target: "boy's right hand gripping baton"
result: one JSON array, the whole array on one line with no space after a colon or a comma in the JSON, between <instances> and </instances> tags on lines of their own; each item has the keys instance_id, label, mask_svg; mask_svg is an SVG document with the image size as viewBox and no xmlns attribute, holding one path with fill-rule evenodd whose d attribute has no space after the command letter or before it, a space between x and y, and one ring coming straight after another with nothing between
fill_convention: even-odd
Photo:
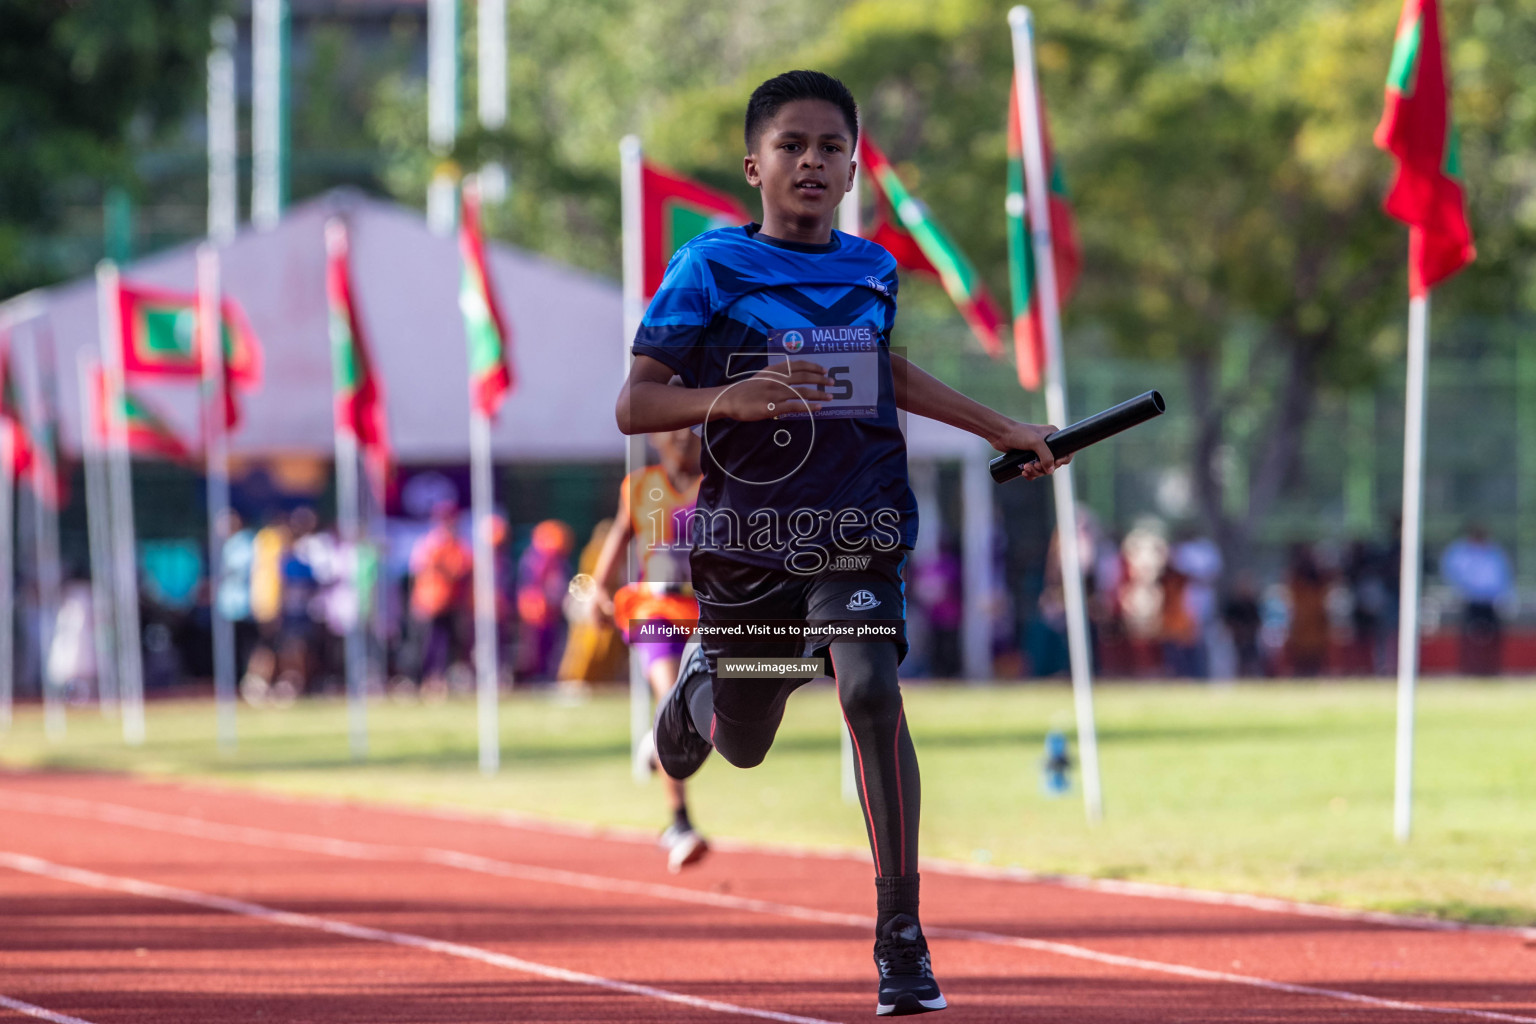
<instances>
[{"instance_id":1,"label":"boy's right hand gripping baton","mask_svg":"<svg viewBox=\"0 0 1536 1024\"><path fill-rule=\"evenodd\" d=\"M1158 391L1153 390L1048 435L1045 440L1054 457L1059 459L1164 413L1166 404ZM1034 451L1014 449L990 461L990 471L995 482L1002 483L1020 476L1024 465L1039 458Z\"/></svg>"}]
</instances>

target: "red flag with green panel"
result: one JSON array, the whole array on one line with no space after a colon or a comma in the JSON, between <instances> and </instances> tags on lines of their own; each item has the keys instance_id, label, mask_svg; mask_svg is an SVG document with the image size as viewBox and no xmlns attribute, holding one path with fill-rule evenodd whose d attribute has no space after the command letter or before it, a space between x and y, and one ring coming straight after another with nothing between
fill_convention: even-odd
<instances>
[{"instance_id":1,"label":"red flag with green panel","mask_svg":"<svg viewBox=\"0 0 1536 1024\"><path fill-rule=\"evenodd\" d=\"M52 346L46 335L39 334L33 350L38 381L37 390L31 399L41 403L30 418L22 400L8 333L0 333L0 427L8 432L12 443L14 479L28 482L39 500L49 508L59 510L68 499L67 480L61 475L57 454L57 409L50 396L55 392L52 368ZM41 326L34 329L42 333Z\"/></svg>"},{"instance_id":2,"label":"red flag with green panel","mask_svg":"<svg viewBox=\"0 0 1536 1024\"><path fill-rule=\"evenodd\" d=\"M126 377L199 377L202 371L195 341L197 294L120 282L119 305L123 336L123 368ZM262 374L261 348L240 304L226 295L222 302L225 362L229 380L247 388L259 386Z\"/></svg>"},{"instance_id":3,"label":"red flag with green panel","mask_svg":"<svg viewBox=\"0 0 1536 1024\"><path fill-rule=\"evenodd\" d=\"M1021 386L1032 391L1039 389L1046 358L1043 327L1040 320L1034 252L1029 227L1023 162L1022 129L1015 82L1010 92L1008 142L1008 176L1006 204L1016 363ZM1061 166L1054 158L1043 100L1038 110L1049 189L1049 211L1058 299L1064 305L1080 275L1082 260L1073 211Z\"/></svg>"},{"instance_id":4,"label":"red flag with green panel","mask_svg":"<svg viewBox=\"0 0 1536 1024\"><path fill-rule=\"evenodd\" d=\"M1373 138L1378 147L1393 154L1398 162L1395 178L1384 204L1387 213L1409 225L1409 294L1419 297L1476 258L1471 231L1466 215L1457 137L1450 114L1449 84L1445 72L1438 0L1404 0L1387 79L1385 110Z\"/></svg>"},{"instance_id":5,"label":"red flag with green panel","mask_svg":"<svg viewBox=\"0 0 1536 1024\"><path fill-rule=\"evenodd\" d=\"M126 389L121 399L129 452L139 456L164 459L190 465L194 462L192 453L159 412L142 397ZM103 370L97 366L93 371L92 389L93 407L90 414L91 428L100 445L110 444L111 432L107 416L110 390Z\"/></svg>"},{"instance_id":6,"label":"red flag with green panel","mask_svg":"<svg viewBox=\"0 0 1536 1024\"><path fill-rule=\"evenodd\" d=\"M7 431L11 439L13 464L13 478L19 478L30 469L33 458L33 448L16 387L9 334L0 332L0 429Z\"/></svg>"},{"instance_id":7,"label":"red flag with green panel","mask_svg":"<svg viewBox=\"0 0 1536 1024\"><path fill-rule=\"evenodd\" d=\"M641 174L644 297L648 301L660 287L670 258L683 244L705 231L720 227L745 224L753 219L746 207L733 197L645 161L642 165Z\"/></svg>"},{"instance_id":8,"label":"red flag with green panel","mask_svg":"<svg viewBox=\"0 0 1536 1024\"><path fill-rule=\"evenodd\" d=\"M125 381L137 378L200 378L202 369L196 337L198 298L196 294L119 282L119 308L122 337L123 370ZM261 348L240 304L226 295L221 302L225 385L226 427L233 429L240 420L236 390L259 388L262 374Z\"/></svg>"},{"instance_id":9,"label":"red flag with green panel","mask_svg":"<svg viewBox=\"0 0 1536 1024\"><path fill-rule=\"evenodd\" d=\"M335 429L348 432L355 438L376 495L382 498L387 489L392 461L388 435L383 389L362 330L350 278L350 244L345 224L339 218L327 222L325 233L327 255L326 282L333 374Z\"/></svg>"},{"instance_id":10,"label":"red flag with green panel","mask_svg":"<svg viewBox=\"0 0 1536 1024\"><path fill-rule=\"evenodd\" d=\"M475 409L488 418L494 417L502 401L517 385L510 357L511 335L496 298L490 278L481 226L479 197L473 182L466 182L463 189L459 242L463 270L459 297L460 307L465 319L471 379L471 396Z\"/></svg>"},{"instance_id":11,"label":"red flag with green panel","mask_svg":"<svg viewBox=\"0 0 1536 1024\"><path fill-rule=\"evenodd\" d=\"M858 145L861 167L876 192L877 222L869 237L889 250L903 268L937 278L985 350L994 357L1002 352L997 330L1001 323L1001 314L975 268L929 213L925 205L908 191L885 156L866 134L861 134Z\"/></svg>"}]
</instances>

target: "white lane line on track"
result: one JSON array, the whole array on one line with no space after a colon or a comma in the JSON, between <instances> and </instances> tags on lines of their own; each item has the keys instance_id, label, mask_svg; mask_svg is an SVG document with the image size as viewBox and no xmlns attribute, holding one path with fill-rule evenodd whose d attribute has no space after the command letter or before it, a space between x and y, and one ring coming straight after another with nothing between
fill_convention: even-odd
<instances>
[{"instance_id":1,"label":"white lane line on track","mask_svg":"<svg viewBox=\"0 0 1536 1024\"><path fill-rule=\"evenodd\" d=\"M648 897L779 916L815 923L871 929L875 919L862 915L834 912L665 884L634 881L511 862L453 850L368 843L246 826L226 825L199 819L73 798L22 796L0 792L0 806L141 828L206 839L379 862L421 862L532 882L562 885L592 891ZM1084 946L982 931L940 927L926 927L928 936L1017 948L1124 968L1348 1002L1370 1007L1530 1024L1536 1024L1536 1018L1466 1008L1434 1006L1359 994L1345 990L1298 984L1098 951Z\"/></svg>"},{"instance_id":2,"label":"white lane line on track","mask_svg":"<svg viewBox=\"0 0 1536 1024\"><path fill-rule=\"evenodd\" d=\"M379 929L338 920L282 910L235 899L72 867L17 853L0 851L0 865L21 872L100 890L165 900L363 941L383 943L447 955L513 971L716 1012L794 1024L837 1024L826 1020L756 1009L547 965L477 947L406 933Z\"/></svg>"},{"instance_id":3,"label":"white lane line on track","mask_svg":"<svg viewBox=\"0 0 1536 1024\"><path fill-rule=\"evenodd\" d=\"M1150 899L1234 907L1269 913L1309 917L1414 930L1506 934L1536 942L1536 928L1462 922L1288 900L1280 898L1153 883L1036 872L1017 867L996 867L924 856L919 865L923 872L1023 884L1042 885ZM644 829L560 820L514 811L478 812L445 807L419 806L322 796L282 794L213 784L177 782L172 787L187 792L223 796L232 794L287 806L344 808L349 810L382 812L466 824L486 825L574 838L655 846L655 833ZM711 847L717 851L818 860L866 862L868 851L711 837Z\"/></svg>"},{"instance_id":4,"label":"white lane line on track","mask_svg":"<svg viewBox=\"0 0 1536 1024\"><path fill-rule=\"evenodd\" d=\"M57 1024L92 1024L83 1019L51 1011L43 1007L28 1003L23 1001L0 995L0 1008L12 1010L19 1013Z\"/></svg>"}]
</instances>

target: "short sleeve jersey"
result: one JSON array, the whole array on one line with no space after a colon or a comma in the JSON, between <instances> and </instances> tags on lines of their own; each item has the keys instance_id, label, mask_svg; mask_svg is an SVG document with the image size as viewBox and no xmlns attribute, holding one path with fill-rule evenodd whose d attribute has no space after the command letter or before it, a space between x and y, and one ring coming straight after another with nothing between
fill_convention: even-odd
<instances>
[{"instance_id":1,"label":"short sleeve jersey","mask_svg":"<svg viewBox=\"0 0 1536 1024\"><path fill-rule=\"evenodd\" d=\"M834 398L813 414L786 384L780 418L745 423L721 418L701 426L703 479L689 533L692 546L746 563L807 573L857 563L859 555L914 546L917 530L917 506L908 482L905 442L898 420L889 350L898 285L894 258L878 244L836 231L827 245L802 245L762 236L756 224L707 231L677 250L637 332L632 351L667 364L689 388L730 386L762 371L785 372L789 359L818 362L835 382L822 388Z\"/></svg>"},{"instance_id":2,"label":"short sleeve jersey","mask_svg":"<svg viewBox=\"0 0 1536 1024\"><path fill-rule=\"evenodd\" d=\"M678 557L682 538L687 535L689 519L694 509L699 480L682 492L676 490L662 465L652 465L626 476L622 484L631 528L640 545L640 580L656 584L681 584L689 582L688 567L685 560Z\"/></svg>"}]
</instances>

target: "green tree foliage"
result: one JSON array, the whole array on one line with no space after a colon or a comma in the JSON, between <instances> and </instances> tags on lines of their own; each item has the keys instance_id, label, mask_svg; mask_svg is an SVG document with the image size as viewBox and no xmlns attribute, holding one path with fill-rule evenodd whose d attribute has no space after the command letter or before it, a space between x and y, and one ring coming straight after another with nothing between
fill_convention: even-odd
<instances>
[{"instance_id":1,"label":"green tree foliage","mask_svg":"<svg viewBox=\"0 0 1536 1024\"><path fill-rule=\"evenodd\" d=\"M1180 359L1197 423L1190 465L1202 516L1232 557L1240 557L1261 520L1296 474L1298 442L1321 392L1366 383L1402 350L1406 232L1379 210L1392 162L1372 146L1399 0L1355 3L1258 1L1220 6L1166 2L1120 66L1129 72L1102 91L1080 77L1064 103L1078 129L1069 136L1090 265L1082 312L1108 326L1120 350ZM1473 222L1482 254L1478 263L1436 298L1444 312L1512 311L1532 298L1519 252L1530 252L1536 218L1507 216L1514 197L1529 193L1536 176L1501 164L1500 154L1517 152L1503 111L1512 97L1536 84L1518 63L1490 60L1493 51L1519 52L1510 29L1529 42L1536 31L1536 7L1527 4L1520 19L1487 16L1499 6L1451 1L1444 12ZM1222 373L1230 337L1246 323L1256 338L1253 373ZM1234 452L1249 469L1240 494L1220 474L1222 452Z\"/></svg>"},{"instance_id":2,"label":"green tree foliage","mask_svg":"<svg viewBox=\"0 0 1536 1024\"><path fill-rule=\"evenodd\" d=\"M1236 564L1263 518L1297 476L1299 440L1322 394L1364 385L1402 356L1407 232L1379 209L1393 165L1372 143L1401 0L1041 0L1035 5L1040 75L1085 245L1085 277L1067 313L1068 349L1074 361L1112 353L1161 360L1186 383L1196 427L1188 459L1200 514ZM1004 4L985 0L875 0L814 4L790 0L754 6L609 0L581 5L531 0L513 8L512 128L500 139L466 138L461 160L499 149L512 163L515 196L502 221L503 234L558 256L616 274L618 228L616 139L637 130L655 157L739 193L740 117L747 93L762 78L791 67L817 66L842 77L861 99L866 128L987 276L995 294L1006 295L1004 220L1005 113L1013 60ZM1536 0L1443 0L1443 18L1479 261L1436 294L1436 317L1529 311L1536 303L1536 162ZM378 120L395 151L400 194L419 197L424 183L422 97L400 95ZM990 397L1007 391L1011 409L1037 408L1010 389L1010 370L981 360L948 361L958 384ZM935 345L911 331L946 307L940 293L920 286L906 289L905 343L922 357ZM943 344L966 345L952 329Z\"/></svg>"},{"instance_id":3,"label":"green tree foliage","mask_svg":"<svg viewBox=\"0 0 1536 1024\"><path fill-rule=\"evenodd\" d=\"M639 132L653 150L663 113L675 98L708 86L730 95L766 52L789 56L825 28L826 22L848 0L766 0L750 5L723 4L713 0L583 0L519 0L508 5L509 113L507 129L494 135L475 131L474 4L464 4L463 88L460 122L465 129L451 159L459 168L472 169L485 159L499 158L508 166L513 186L509 204L487 212L489 225L498 235L576 265L616 274L619 262L618 140L626 133ZM389 156L386 178L392 191L403 200L420 206L432 171L442 157L426 151L426 86L419 76L399 74L386 81L369 123ZM738 172L740 152L729 136L719 138L707 161L691 161L685 170L750 198ZM668 160L683 154L657 149L656 156Z\"/></svg>"},{"instance_id":4,"label":"green tree foliage","mask_svg":"<svg viewBox=\"0 0 1536 1024\"><path fill-rule=\"evenodd\" d=\"M1197 425L1189 459L1201 516L1236 563L1268 510L1296 476L1298 442L1322 392L1364 384L1402 352L1406 233L1380 210L1392 163L1371 144L1401 0L1251 0L1214 4L1199 0L1049 0L1035 5L1041 83L1076 204L1086 255L1086 277L1067 314L1068 348L1078 360L1104 350L1171 361L1170 371L1184 376ZM913 185L1003 293L1006 254L1000 213L1011 49L1002 6L975 1L869 0L850 6L804 57L846 79L863 101L865 121ZM1529 160L1536 109L1536 73L1519 55L1536 51L1536 3L1446 0L1444 16L1479 262L1436 299L1442 312L1513 311L1536 305L1529 255L1536 241L1536 166ZM707 90L675 101L658 134L672 146L704 164L751 77L727 90ZM1221 467L1236 462L1250 469L1241 480L1226 480Z\"/></svg>"},{"instance_id":5,"label":"green tree foliage","mask_svg":"<svg viewBox=\"0 0 1536 1024\"><path fill-rule=\"evenodd\" d=\"M0 295L8 295L58 278L67 262L45 242L61 228L72 204L82 195L99 196L104 185L133 183L132 149L157 137L200 97L211 17L217 0L92 0L70 3L47 0L0 0Z\"/></svg>"}]
</instances>

